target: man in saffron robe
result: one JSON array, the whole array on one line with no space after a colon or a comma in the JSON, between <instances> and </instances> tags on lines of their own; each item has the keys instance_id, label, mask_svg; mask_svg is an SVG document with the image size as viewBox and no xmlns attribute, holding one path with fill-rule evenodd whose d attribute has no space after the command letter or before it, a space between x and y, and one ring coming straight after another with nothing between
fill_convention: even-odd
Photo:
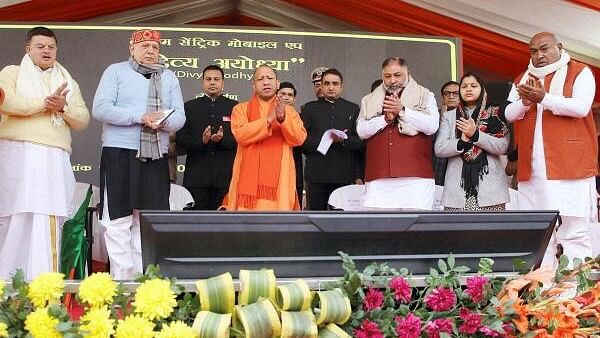
<instances>
[{"instance_id":1,"label":"man in saffron robe","mask_svg":"<svg viewBox=\"0 0 600 338\"><path fill-rule=\"evenodd\" d=\"M226 210L300 210L296 192L295 166L291 148L303 144L307 134L299 115L292 106L286 105L276 95L279 84L275 70L265 65L261 65L255 70L253 87L254 93L250 101L241 103L235 106L232 113L231 125L232 132L238 144L229 191L223 203Z\"/></svg>"}]
</instances>

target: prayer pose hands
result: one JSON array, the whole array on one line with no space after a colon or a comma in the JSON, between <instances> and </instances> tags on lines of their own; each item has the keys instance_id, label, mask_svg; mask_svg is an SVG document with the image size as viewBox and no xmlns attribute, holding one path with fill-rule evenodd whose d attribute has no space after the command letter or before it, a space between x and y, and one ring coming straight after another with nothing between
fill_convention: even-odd
<instances>
[{"instance_id":1,"label":"prayer pose hands","mask_svg":"<svg viewBox=\"0 0 600 338\"><path fill-rule=\"evenodd\" d=\"M66 96L69 92L67 88L67 82L65 82L59 86L54 93L44 99L44 108L52 112L60 115L60 114L64 113L64 108L66 104Z\"/></svg>"},{"instance_id":2,"label":"prayer pose hands","mask_svg":"<svg viewBox=\"0 0 600 338\"><path fill-rule=\"evenodd\" d=\"M270 126L272 122L276 120L280 123L283 123L285 119L286 114L285 109L285 104L278 95L276 99L274 107L269 114L267 118L268 125Z\"/></svg>"},{"instance_id":3,"label":"prayer pose hands","mask_svg":"<svg viewBox=\"0 0 600 338\"><path fill-rule=\"evenodd\" d=\"M542 84L540 80L532 77L529 77L526 82L527 83L517 85L517 90L522 100L523 105L528 106L535 103L540 103L543 99L545 95L545 91Z\"/></svg>"},{"instance_id":4,"label":"prayer pose hands","mask_svg":"<svg viewBox=\"0 0 600 338\"><path fill-rule=\"evenodd\" d=\"M208 144L209 140L210 142L212 138L212 127L209 125L208 125L203 132L202 137L202 141L204 145Z\"/></svg>"},{"instance_id":5,"label":"prayer pose hands","mask_svg":"<svg viewBox=\"0 0 600 338\"><path fill-rule=\"evenodd\" d=\"M211 141L215 143L216 143L220 142L223 138L223 126L221 125L217 131L217 133L213 134L210 138Z\"/></svg>"},{"instance_id":6,"label":"prayer pose hands","mask_svg":"<svg viewBox=\"0 0 600 338\"><path fill-rule=\"evenodd\" d=\"M461 117L457 120L456 125L458 130L462 131L461 139L466 142L469 142L471 138L474 134L477 129L477 127L474 120L470 117L467 119Z\"/></svg>"},{"instance_id":7,"label":"prayer pose hands","mask_svg":"<svg viewBox=\"0 0 600 338\"><path fill-rule=\"evenodd\" d=\"M398 117L404 117L404 108L401 102L397 92L395 92L390 95L386 95L383 104L383 110L385 117L386 122L390 123L394 121Z\"/></svg>"},{"instance_id":8,"label":"prayer pose hands","mask_svg":"<svg viewBox=\"0 0 600 338\"><path fill-rule=\"evenodd\" d=\"M209 144L207 143L212 141L212 142L216 143L220 142L223 138L223 126L221 125L215 134L212 134L212 126L208 125L205 129L202 135L202 141L204 145Z\"/></svg>"}]
</instances>

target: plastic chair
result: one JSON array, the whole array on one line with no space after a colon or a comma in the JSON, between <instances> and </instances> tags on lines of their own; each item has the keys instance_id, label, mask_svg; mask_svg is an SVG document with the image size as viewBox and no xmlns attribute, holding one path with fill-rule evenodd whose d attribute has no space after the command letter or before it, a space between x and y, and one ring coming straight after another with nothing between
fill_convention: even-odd
<instances>
[{"instance_id":1,"label":"plastic chair","mask_svg":"<svg viewBox=\"0 0 600 338\"><path fill-rule=\"evenodd\" d=\"M170 210L182 210L187 209L193 206L194 202L193 198L191 194L185 187L175 184L171 184L170 189L170 193L169 200Z\"/></svg>"},{"instance_id":2,"label":"plastic chair","mask_svg":"<svg viewBox=\"0 0 600 338\"><path fill-rule=\"evenodd\" d=\"M364 189L364 185L353 184L341 187L333 191L330 195L328 202L330 209L334 210L355 211L362 210L362 197Z\"/></svg>"}]
</instances>

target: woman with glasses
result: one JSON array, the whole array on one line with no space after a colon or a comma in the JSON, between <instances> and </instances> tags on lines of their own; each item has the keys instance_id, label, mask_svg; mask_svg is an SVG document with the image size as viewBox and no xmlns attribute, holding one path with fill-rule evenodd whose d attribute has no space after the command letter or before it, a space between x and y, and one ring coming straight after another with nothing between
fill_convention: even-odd
<instances>
[{"instance_id":1,"label":"woman with glasses","mask_svg":"<svg viewBox=\"0 0 600 338\"><path fill-rule=\"evenodd\" d=\"M442 201L445 210L467 210L471 211L484 210L505 210L505 205L509 200L509 196L506 176L499 157L506 152L509 142L508 126L499 108L487 104L487 95L483 82L479 76L473 73L467 73L461 79L459 86L459 101L456 109L447 111L442 116L435 145L435 153L437 157L448 158L449 162L446 173Z\"/></svg>"}]
</instances>

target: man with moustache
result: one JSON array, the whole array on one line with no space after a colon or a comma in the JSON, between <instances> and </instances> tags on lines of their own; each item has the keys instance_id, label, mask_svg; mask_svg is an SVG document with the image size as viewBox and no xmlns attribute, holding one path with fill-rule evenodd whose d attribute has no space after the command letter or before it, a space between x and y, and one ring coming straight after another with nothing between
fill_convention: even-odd
<instances>
[{"instance_id":1,"label":"man with moustache","mask_svg":"<svg viewBox=\"0 0 600 338\"><path fill-rule=\"evenodd\" d=\"M276 95L279 84L275 71L270 66L262 65L256 68L253 78L253 95L249 101L238 104L233 109L231 126L233 134L238 144L229 191L223 202L223 207L227 210L268 210L272 211L299 210L299 205L295 187L295 169L292 148L302 144L306 137L306 131L298 114L293 107L285 104Z\"/></svg>"},{"instance_id":2,"label":"man with moustache","mask_svg":"<svg viewBox=\"0 0 600 338\"><path fill-rule=\"evenodd\" d=\"M595 93L595 83L592 71L586 66L572 59L553 33L543 32L534 35L529 44L531 58L527 70L516 78L508 98L509 103L505 113L507 120L514 122L518 155L517 171L520 209L559 210L562 221L551 239L542 265L557 268L556 254L561 251L571 260L575 258L583 259L592 254L589 232L596 199L595 177L598 173L598 144L591 108Z\"/></svg>"},{"instance_id":3,"label":"man with moustache","mask_svg":"<svg viewBox=\"0 0 600 338\"><path fill-rule=\"evenodd\" d=\"M44 272L58 272L61 227L70 213L72 199L75 192L75 180L70 161L71 145L71 130L83 130L89 123L89 114L77 83L70 74L57 60L58 41L54 32L46 27L34 27L27 33L25 52L20 64L4 67L0 73L0 92L4 92L5 100L0 106L1 121L0 126L0 277L8 279L19 269L23 270L25 278L29 280Z\"/></svg>"},{"instance_id":4,"label":"man with moustache","mask_svg":"<svg viewBox=\"0 0 600 338\"><path fill-rule=\"evenodd\" d=\"M183 180L183 184L191 193L195 201L194 210L217 210L229 188L237 144L231 132L231 113L233 108L238 102L230 99L222 95L224 87L224 72L218 65L209 65L202 72L202 84L204 92L203 96L186 102L184 106L186 115L186 121L183 128L176 133L177 145L187 152L186 168Z\"/></svg>"},{"instance_id":5,"label":"man with moustache","mask_svg":"<svg viewBox=\"0 0 600 338\"><path fill-rule=\"evenodd\" d=\"M302 109L301 117L308 134L302 148L306 157L305 178L307 182L307 202L309 210L327 210L329 197L334 190L343 186L358 183L363 177L360 158L362 155L363 143L356 132L356 121L360 109L356 104L346 100L341 97L343 90L343 76L337 69L331 68L322 73L321 82L321 89L322 95L318 100L307 103ZM335 129L344 133L345 137L333 134L333 143L324 155L317 150L324 135L331 129Z\"/></svg>"},{"instance_id":6,"label":"man with moustache","mask_svg":"<svg viewBox=\"0 0 600 338\"><path fill-rule=\"evenodd\" d=\"M182 97L178 79L171 70L166 69L159 59L160 43L160 32L148 28L133 32L129 46L130 60L110 65L104 72L95 95L92 114L95 118L103 123L101 166L100 170L101 202L100 222L106 229L105 236L110 263L111 273L117 280L129 280L142 271L141 246L138 209L168 210L170 187L168 160L169 133L178 131L184 124L185 117Z\"/></svg>"},{"instance_id":7,"label":"man with moustache","mask_svg":"<svg viewBox=\"0 0 600 338\"><path fill-rule=\"evenodd\" d=\"M405 60L398 57L390 57L382 63L382 75L383 83L370 94L362 98L360 115L357 121L357 133L366 143L365 190L362 203L364 208L379 210L430 210L433 206L435 190L434 173L432 167L432 135L437 131L439 124L439 115L434 95L427 89L419 85L410 74Z\"/></svg>"}]
</instances>

